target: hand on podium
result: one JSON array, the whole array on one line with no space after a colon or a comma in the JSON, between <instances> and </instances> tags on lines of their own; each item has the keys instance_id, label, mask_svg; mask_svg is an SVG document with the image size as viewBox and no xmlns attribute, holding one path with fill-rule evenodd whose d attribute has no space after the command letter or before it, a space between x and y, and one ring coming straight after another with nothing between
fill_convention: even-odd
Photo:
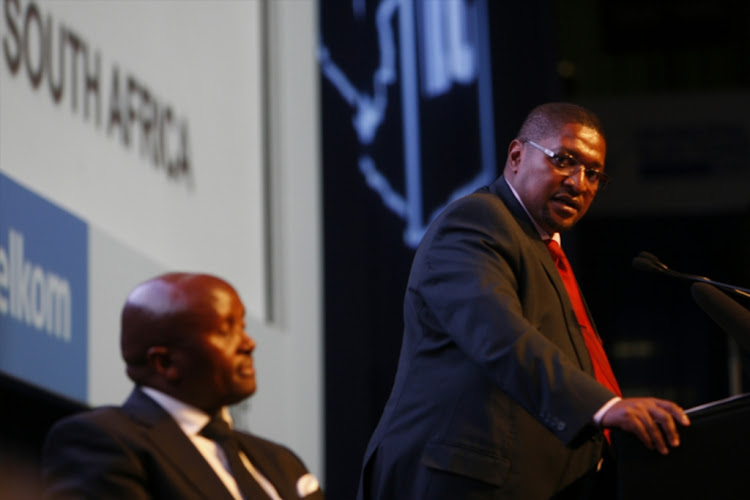
<instances>
[{"instance_id":1,"label":"hand on podium","mask_svg":"<svg viewBox=\"0 0 750 500\"><path fill-rule=\"evenodd\" d=\"M682 408L673 402L661 399L649 397L638 397L634 398L623 398L610 407L602 417L601 424L604 428L617 428L635 435L648 449L655 449L663 455L669 454L669 446L676 447L680 445L680 440L677 425L690 426L690 420Z\"/></svg>"}]
</instances>

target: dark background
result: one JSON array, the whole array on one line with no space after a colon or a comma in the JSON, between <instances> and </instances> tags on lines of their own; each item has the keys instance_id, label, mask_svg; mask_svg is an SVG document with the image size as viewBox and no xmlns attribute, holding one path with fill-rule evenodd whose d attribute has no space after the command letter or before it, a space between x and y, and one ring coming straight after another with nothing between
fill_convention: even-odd
<instances>
[{"instance_id":1,"label":"dark background","mask_svg":"<svg viewBox=\"0 0 750 500\"><path fill-rule=\"evenodd\" d=\"M608 171L614 180L595 203L587 216L563 241L625 394L667 397L688 408L731 395L728 337L692 301L688 283L632 269L631 261L641 250L653 253L672 269L746 287L750 284L750 178L747 164L750 69L747 7L716 1L532 0L524 2L489 1L489 11L498 175L504 163L506 148L527 112L535 105L552 100L568 100L588 106L602 117L609 136ZM350 500L356 490L364 449L388 397L395 373L402 332L402 300L413 252L403 244L404 220L383 208L382 200L367 187L356 166L361 150L351 126L352 110L324 77L321 84L324 193L325 268L326 490L330 500ZM362 92L371 92L370 78L378 62L376 39L371 27L377 2L367 1L367 20L354 21L351 2L320 2L321 39ZM459 165L474 168L474 151L468 146L465 155L447 154L423 164L424 190L447 190L440 182ZM365 153L379 158L378 166L395 171L403 168L400 124L391 123ZM446 128L471 145L473 124L456 125L466 103L457 92L430 118L431 127ZM400 117L398 88L388 91L395 116Z\"/></svg>"}]
</instances>

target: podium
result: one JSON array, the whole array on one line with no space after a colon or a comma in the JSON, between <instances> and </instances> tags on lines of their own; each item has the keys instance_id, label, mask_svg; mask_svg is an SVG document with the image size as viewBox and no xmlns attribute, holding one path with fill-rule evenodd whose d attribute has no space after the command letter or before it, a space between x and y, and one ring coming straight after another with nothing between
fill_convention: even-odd
<instances>
[{"instance_id":1,"label":"podium","mask_svg":"<svg viewBox=\"0 0 750 500\"><path fill-rule=\"evenodd\" d=\"M673 498L683 500L745 500L750 499L750 414L750 394L742 394L692 408L686 411L691 419L691 427L680 427L681 445L665 456L646 448L634 435L614 429L611 435L614 455L616 460L616 500L640 500Z\"/></svg>"}]
</instances>

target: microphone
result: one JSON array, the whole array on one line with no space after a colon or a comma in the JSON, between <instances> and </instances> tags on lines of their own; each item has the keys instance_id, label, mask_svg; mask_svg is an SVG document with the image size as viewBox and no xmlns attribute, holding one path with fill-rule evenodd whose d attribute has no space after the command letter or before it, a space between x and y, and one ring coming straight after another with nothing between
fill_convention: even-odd
<instances>
[{"instance_id":1,"label":"microphone","mask_svg":"<svg viewBox=\"0 0 750 500\"><path fill-rule=\"evenodd\" d=\"M722 329L735 339L738 345L746 352L750 353L750 311L715 287L706 283L699 283L691 284L691 293L695 301L707 315L713 319Z\"/></svg>"},{"instance_id":2,"label":"microphone","mask_svg":"<svg viewBox=\"0 0 750 500\"><path fill-rule=\"evenodd\" d=\"M728 290L739 295L750 298L750 289L743 288L728 284L715 281L704 276L684 273L675 271L669 268L664 264L654 255L648 252L642 251L633 259L632 264L635 269L645 271L655 272L679 279L704 283Z\"/></svg>"}]
</instances>

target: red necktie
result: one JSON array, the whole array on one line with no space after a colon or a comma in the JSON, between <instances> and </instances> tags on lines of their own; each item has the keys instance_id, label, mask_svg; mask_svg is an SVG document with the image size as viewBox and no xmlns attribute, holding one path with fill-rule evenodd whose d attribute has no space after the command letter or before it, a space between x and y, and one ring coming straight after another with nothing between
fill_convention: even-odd
<instances>
[{"instance_id":1,"label":"red necktie","mask_svg":"<svg viewBox=\"0 0 750 500\"><path fill-rule=\"evenodd\" d=\"M582 331L583 337L591 358L596 379L620 397L622 394L607 357L600 339L594 329L583 302L580 291L569 263L559 244L555 240L550 239L545 242L561 276L574 309L575 314Z\"/></svg>"}]
</instances>

